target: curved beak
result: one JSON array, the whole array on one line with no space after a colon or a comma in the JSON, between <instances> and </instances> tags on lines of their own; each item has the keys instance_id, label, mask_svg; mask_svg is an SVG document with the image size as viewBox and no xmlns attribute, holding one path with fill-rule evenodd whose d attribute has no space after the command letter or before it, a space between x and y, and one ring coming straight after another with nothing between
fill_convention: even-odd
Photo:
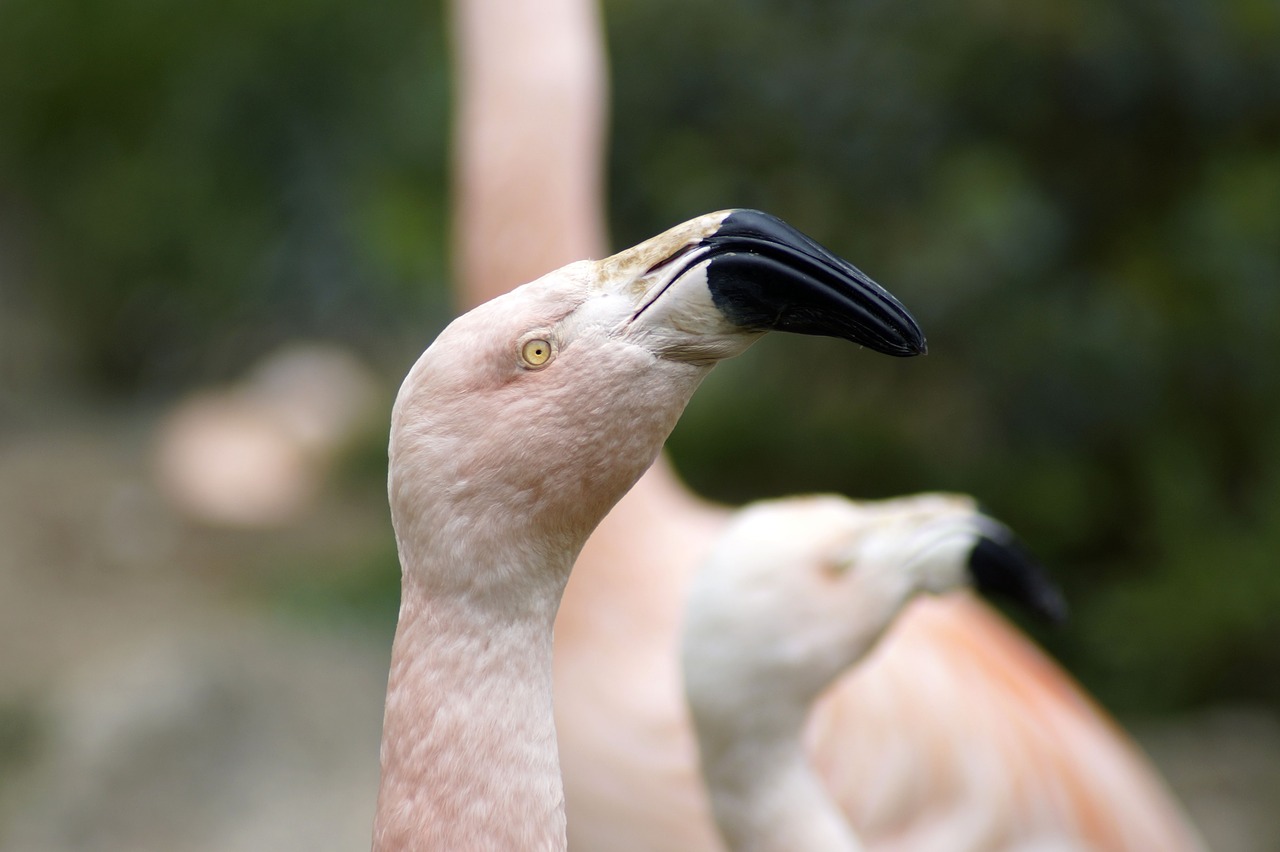
<instances>
[{"instance_id":1,"label":"curved beak","mask_svg":"<svg viewBox=\"0 0 1280 852\"><path fill-rule=\"evenodd\" d=\"M772 330L842 338L881 353L901 357L923 354L928 350L924 335L912 316L899 301L860 270L779 219L759 210L734 210L713 234L704 239L707 283L716 306L735 324L752 330Z\"/></svg>"},{"instance_id":2,"label":"curved beak","mask_svg":"<svg viewBox=\"0 0 1280 852\"><path fill-rule=\"evenodd\" d=\"M975 588L986 596L1003 597L1027 609L1035 616L1052 624L1060 624L1066 620L1068 613L1067 605L1060 591L1043 568L1011 530L990 519L983 519L988 521L969 556L968 569Z\"/></svg>"},{"instance_id":3,"label":"curved beak","mask_svg":"<svg viewBox=\"0 0 1280 852\"><path fill-rule=\"evenodd\" d=\"M601 262L607 267L630 270L638 287L629 291L640 299L629 323L629 333L647 336L657 342L656 349L666 356L699 361L715 360L741 352L763 333L773 330L845 339L881 353L902 357L925 353L926 341L917 323L897 299L852 265L777 218L756 210L736 209L700 217Z\"/></svg>"}]
</instances>

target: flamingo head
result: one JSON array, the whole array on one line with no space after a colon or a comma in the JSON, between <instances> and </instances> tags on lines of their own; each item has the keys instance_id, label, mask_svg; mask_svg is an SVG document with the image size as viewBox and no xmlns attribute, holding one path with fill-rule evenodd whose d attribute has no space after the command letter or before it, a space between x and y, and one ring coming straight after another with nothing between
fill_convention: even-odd
<instances>
[{"instance_id":1,"label":"flamingo head","mask_svg":"<svg viewBox=\"0 0 1280 852\"><path fill-rule=\"evenodd\" d=\"M836 336L894 356L924 352L924 336L900 303L861 272L775 218L757 211L731 210L701 216L609 258L572 263L478 307L453 321L423 354L402 384L393 412L389 482L393 520L405 565L420 562L414 552L435 553L448 548L451 564L515 564L513 550L545 556L563 576L591 530L653 461L699 382L716 362L740 353L769 330ZM485 574L478 569L451 581L471 589Z\"/></svg>"},{"instance_id":2,"label":"flamingo head","mask_svg":"<svg viewBox=\"0 0 1280 852\"><path fill-rule=\"evenodd\" d=\"M834 680L867 656L904 607L919 593L943 594L966 588L1009 598L1048 620L1060 621L1067 612L1061 595L1007 526L979 511L971 498L959 495L927 494L895 500L859 503L835 496L805 497L755 504L740 512L694 580L688 603L683 643L687 695L699 727L728 742L759 740L761 731L799 731L811 703ZM758 727L750 736L725 736L739 726Z\"/></svg>"}]
</instances>

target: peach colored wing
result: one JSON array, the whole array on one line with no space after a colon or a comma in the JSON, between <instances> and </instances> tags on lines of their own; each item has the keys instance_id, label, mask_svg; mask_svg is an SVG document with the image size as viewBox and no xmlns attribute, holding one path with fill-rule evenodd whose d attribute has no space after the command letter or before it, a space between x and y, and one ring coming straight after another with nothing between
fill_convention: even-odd
<instances>
[{"instance_id":1,"label":"peach colored wing","mask_svg":"<svg viewBox=\"0 0 1280 852\"><path fill-rule=\"evenodd\" d=\"M1202 846L1147 761L1115 724L1057 666L994 611L969 596L922 598L912 605L866 664L837 683L814 711L808 735L818 769L871 849L973 849L1072 848L1108 850L1197 849Z\"/></svg>"}]
</instances>

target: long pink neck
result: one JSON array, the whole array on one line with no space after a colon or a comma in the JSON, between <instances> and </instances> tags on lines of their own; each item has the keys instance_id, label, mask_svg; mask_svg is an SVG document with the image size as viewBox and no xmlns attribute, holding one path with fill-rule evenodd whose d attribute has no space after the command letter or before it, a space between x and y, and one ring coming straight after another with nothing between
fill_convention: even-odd
<instances>
[{"instance_id":1,"label":"long pink neck","mask_svg":"<svg viewBox=\"0 0 1280 852\"><path fill-rule=\"evenodd\" d=\"M382 775L374 827L374 850L431 849L505 849L560 850L566 847L564 803L552 709L551 638L558 593L552 601L533 601L514 619L510 611L484 612L457 602L432 600L407 571L391 663L382 742Z\"/></svg>"},{"instance_id":2,"label":"long pink neck","mask_svg":"<svg viewBox=\"0 0 1280 852\"><path fill-rule=\"evenodd\" d=\"M456 0L451 4L457 80L453 162L455 259L461 303L470 307L572 261L607 254L603 184L608 82L599 14L595 0Z\"/></svg>"}]
</instances>

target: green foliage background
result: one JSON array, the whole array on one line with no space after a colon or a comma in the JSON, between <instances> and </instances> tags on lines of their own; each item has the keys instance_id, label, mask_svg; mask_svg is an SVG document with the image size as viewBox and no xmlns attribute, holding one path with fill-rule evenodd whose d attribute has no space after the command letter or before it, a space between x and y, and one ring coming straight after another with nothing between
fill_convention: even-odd
<instances>
[{"instance_id":1,"label":"green foliage background","mask_svg":"<svg viewBox=\"0 0 1280 852\"><path fill-rule=\"evenodd\" d=\"M1269 0L1072 0L1057 3L752 0L731 4L674 0L609 0L605 5L614 78L610 213L617 244L628 244L691 215L732 205L773 211L859 264L912 308L930 338L929 357L892 363L826 340L770 338L712 376L671 442L677 465L701 492L728 502L816 489L874 497L934 488L970 491L1018 529L1064 582L1077 614L1069 629L1040 637L1113 708L1156 713L1218 701L1261 700L1280 707L1280 333L1280 6ZM327 0L10 0L0 8L0 312L0 417L17 417L39 389L71 388L117 404L153 404L199 382L230 377L277 342L302 334L346 340L383 367L389 387L453 311L447 287L448 50L442 8L396 0L370 6Z\"/></svg>"}]
</instances>

